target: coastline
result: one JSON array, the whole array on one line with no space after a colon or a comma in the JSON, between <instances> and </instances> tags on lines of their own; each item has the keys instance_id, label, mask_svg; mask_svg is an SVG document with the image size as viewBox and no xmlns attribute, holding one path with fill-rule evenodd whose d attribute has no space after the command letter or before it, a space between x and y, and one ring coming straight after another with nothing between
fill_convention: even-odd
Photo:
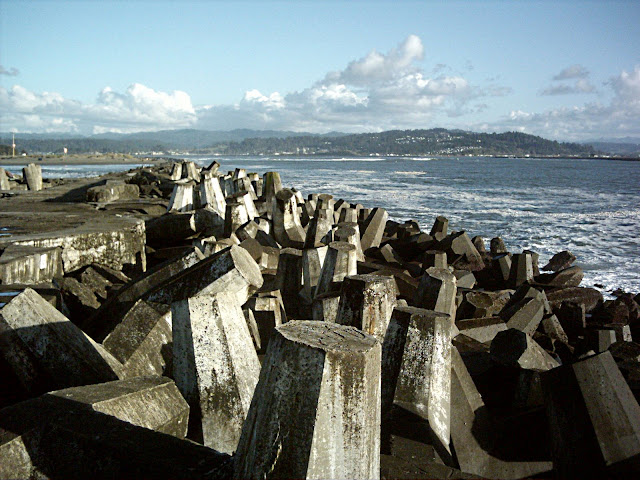
<instances>
[{"instance_id":1,"label":"coastline","mask_svg":"<svg viewBox=\"0 0 640 480\"><path fill-rule=\"evenodd\" d=\"M110 153L108 154L70 154L65 156L57 155L34 155L10 157L5 156L0 158L0 167L7 166L24 166L33 163L40 165L82 165L86 164L91 165L124 164L158 163L166 160L166 157L140 157L128 154L122 154Z\"/></svg>"}]
</instances>

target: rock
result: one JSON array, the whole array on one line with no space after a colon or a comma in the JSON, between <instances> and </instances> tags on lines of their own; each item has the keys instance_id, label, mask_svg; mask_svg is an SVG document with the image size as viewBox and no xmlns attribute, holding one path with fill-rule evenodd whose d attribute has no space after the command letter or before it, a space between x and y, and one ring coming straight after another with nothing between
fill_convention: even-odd
<instances>
[{"instance_id":1,"label":"rock","mask_svg":"<svg viewBox=\"0 0 640 480\"><path fill-rule=\"evenodd\" d=\"M156 309L143 300L139 300L126 314L122 320L104 340L103 345L123 366L121 376L123 378L148 375L171 375L171 358L172 326L169 308Z\"/></svg>"},{"instance_id":2,"label":"rock","mask_svg":"<svg viewBox=\"0 0 640 480\"><path fill-rule=\"evenodd\" d=\"M609 352L605 352L547 372L541 377L551 434L551 441L554 469L559 478L630 478L636 476L640 469L640 407L637 402Z\"/></svg>"},{"instance_id":3,"label":"rock","mask_svg":"<svg viewBox=\"0 0 640 480\"><path fill-rule=\"evenodd\" d=\"M50 304L31 289L27 289L13 298L0 309L0 353L16 374L25 389L32 394L40 394L54 389L117 380L122 367L119 362L100 345L93 341Z\"/></svg>"},{"instance_id":4,"label":"rock","mask_svg":"<svg viewBox=\"0 0 640 480\"><path fill-rule=\"evenodd\" d=\"M234 478L329 478L374 479L380 476L380 375L381 346L374 338L351 327L315 321L292 321L278 328L269 348L236 454Z\"/></svg>"},{"instance_id":5,"label":"rock","mask_svg":"<svg viewBox=\"0 0 640 480\"><path fill-rule=\"evenodd\" d=\"M0 256L0 283L5 284L16 284L20 283L29 284L37 284L51 282L54 277L61 277L63 273L61 254L62 250L58 247L46 247L42 248L29 246L9 245L4 250Z\"/></svg>"},{"instance_id":6,"label":"rock","mask_svg":"<svg viewBox=\"0 0 640 480\"><path fill-rule=\"evenodd\" d=\"M595 309L598 305L603 303L603 298L602 293L594 288L578 287L566 287L547 292L547 297L550 304L554 310L564 302L571 302L584 305L585 312L589 313Z\"/></svg>"},{"instance_id":7,"label":"rock","mask_svg":"<svg viewBox=\"0 0 640 480\"><path fill-rule=\"evenodd\" d=\"M43 186L41 167L38 165L32 163L22 169L24 179L25 179L29 190L33 191L37 191L42 190Z\"/></svg>"},{"instance_id":8,"label":"rock","mask_svg":"<svg viewBox=\"0 0 640 480\"><path fill-rule=\"evenodd\" d=\"M491 343L490 352L492 357L500 364L511 367L518 367L523 369L543 371L557 367L560 364L552 357L536 342L530 336L518 329L510 328L507 330L498 332Z\"/></svg>"},{"instance_id":9,"label":"rock","mask_svg":"<svg viewBox=\"0 0 640 480\"><path fill-rule=\"evenodd\" d=\"M227 293L208 294L204 291L188 291L170 303L173 326L173 374L178 388L191 407L189 438L200 441L205 445L223 453L231 453L235 451L260 371L260 365L244 315L235 295Z\"/></svg>"},{"instance_id":10,"label":"rock","mask_svg":"<svg viewBox=\"0 0 640 480\"><path fill-rule=\"evenodd\" d=\"M541 270L557 272L561 270L565 269L571 266L576 259L576 257L570 252L565 250L555 254L549 261Z\"/></svg>"},{"instance_id":11,"label":"rock","mask_svg":"<svg viewBox=\"0 0 640 480\"><path fill-rule=\"evenodd\" d=\"M400 307L394 309L383 345L382 362L382 401L383 411L387 411L394 404L427 420L433 436L432 440L440 451L450 456L450 403L451 381L451 322L446 314L412 307Z\"/></svg>"},{"instance_id":12,"label":"rock","mask_svg":"<svg viewBox=\"0 0 640 480\"><path fill-rule=\"evenodd\" d=\"M130 200L139 198L140 192L138 185L125 183L122 181L107 180L104 185L99 185L88 189L86 193L86 202L106 203L121 200Z\"/></svg>"},{"instance_id":13,"label":"rock","mask_svg":"<svg viewBox=\"0 0 640 480\"><path fill-rule=\"evenodd\" d=\"M355 327L375 337L381 344L384 340L388 324L396 304L395 285L392 277L387 276L370 275L355 275L345 277L342 284L340 301L336 318L336 323Z\"/></svg>"},{"instance_id":14,"label":"rock","mask_svg":"<svg viewBox=\"0 0 640 480\"><path fill-rule=\"evenodd\" d=\"M361 229L361 242L362 250L366 252L370 248L375 247L379 247L381 242L385 227L388 217L388 213L383 208L374 208L364 222Z\"/></svg>"}]
</instances>

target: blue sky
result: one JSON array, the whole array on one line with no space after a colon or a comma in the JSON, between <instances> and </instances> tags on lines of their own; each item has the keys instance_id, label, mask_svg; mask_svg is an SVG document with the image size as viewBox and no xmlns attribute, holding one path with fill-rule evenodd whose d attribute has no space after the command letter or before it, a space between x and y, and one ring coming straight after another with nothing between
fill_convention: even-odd
<instances>
[{"instance_id":1,"label":"blue sky","mask_svg":"<svg viewBox=\"0 0 640 480\"><path fill-rule=\"evenodd\" d=\"M0 127L1 131L101 133L107 131L125 132L181 128L220 130L247 128L325 132L334 130L356 132L404 128L460 128L481 131L518 130L560 140L580 140L607 137L640 137L640 1L620 1L378 1L235 1L88 1L0 0Z\"/></svg>"}]
</instances>

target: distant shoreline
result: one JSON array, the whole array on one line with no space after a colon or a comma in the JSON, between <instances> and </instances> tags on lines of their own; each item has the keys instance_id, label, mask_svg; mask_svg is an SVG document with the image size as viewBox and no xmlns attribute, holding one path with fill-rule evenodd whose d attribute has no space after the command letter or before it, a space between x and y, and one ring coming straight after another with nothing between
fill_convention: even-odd
<instances>
[{"instance_id":1,"label":"distant shoreline","mask_svg":"<svg viewBox=\"0 0 640 480\"><path fill-rule=\"evenodd\" d=\"M183 157L204 156L215 158L233 158L262 157L262 155L237 154L233 155L197 154L184 154L156 156L137 156L129 154L110 153L106 154L70 154L65 156L57 155L33 155L12 157L8 156L0 157L0 166L25 166L31 163L50 166L71 165L97 165L155 163ZM388 158L406 159L415 158L436 158L440 159L455 158L465 158L467 155L413 155L409 156L387 155L346 155L278 154L270 154L263 157L290 159L294 158L311 159L334 158L338 156L355 159ZM583 157L533 156L528 157L511 155L478 155L478 157L512 159L561 159L584 160L600 160L629 161L636 162L640 161L640 157L613 157L605 156Z\"/></svg>"}]
</instances>

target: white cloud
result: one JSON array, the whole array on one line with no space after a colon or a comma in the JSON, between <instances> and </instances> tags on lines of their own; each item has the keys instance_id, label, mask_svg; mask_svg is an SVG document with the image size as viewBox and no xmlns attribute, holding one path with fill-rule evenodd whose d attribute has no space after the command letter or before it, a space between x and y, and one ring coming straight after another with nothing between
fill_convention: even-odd
<instances>
[{"instance_id":1,"label":"white cloud","mask_svg":"<svg viewBox=\"0 0 640 480\"><path fill-rule=\"evenodd\" d=\"M592 102L579 106L557 108L538 113L534 112L513 111L501 120L491 124L491 128L497 131L516 130L557 139L578 141L594 138L611 137L640 136L640 65L636 65L631 72L623 71L618 75L611 78L607 85L611 87L613 95L609 103Z\"/></svg>"},{"instance_id":2,"label":"white cloud","mask_svg":"<svg viewBox=\"0 0 640 480\"><path fill-rule=\"evenodd\" d=\"M560 80L565 80L578 78L587 78L589 75L589 71L582 65L577 64L564 68L563 70L553 77L553 80L559 81Z\"/></svg>"},{"instance_id":3,"label":"white cloud","mask_svg":"<svg viewBox=\"0 0 640 480\"><path fill-rule=\"evenodd\" d=\"M123 131L127 132L168 128L178 128L192 126L196 119L196 113L189 96L185 92L177 91L170 93L160 92L140 84L131 84L124 93L118 93L107 87L100 92L95 103L87 104L64 98L61 94L48 92L38 93L32 92L16 84L8 90L0 86L0 108L7 114L2 116L2 129L16 128L22 131L65 131L87 133L99 131Z\"/></svg>"}]
</instances>

